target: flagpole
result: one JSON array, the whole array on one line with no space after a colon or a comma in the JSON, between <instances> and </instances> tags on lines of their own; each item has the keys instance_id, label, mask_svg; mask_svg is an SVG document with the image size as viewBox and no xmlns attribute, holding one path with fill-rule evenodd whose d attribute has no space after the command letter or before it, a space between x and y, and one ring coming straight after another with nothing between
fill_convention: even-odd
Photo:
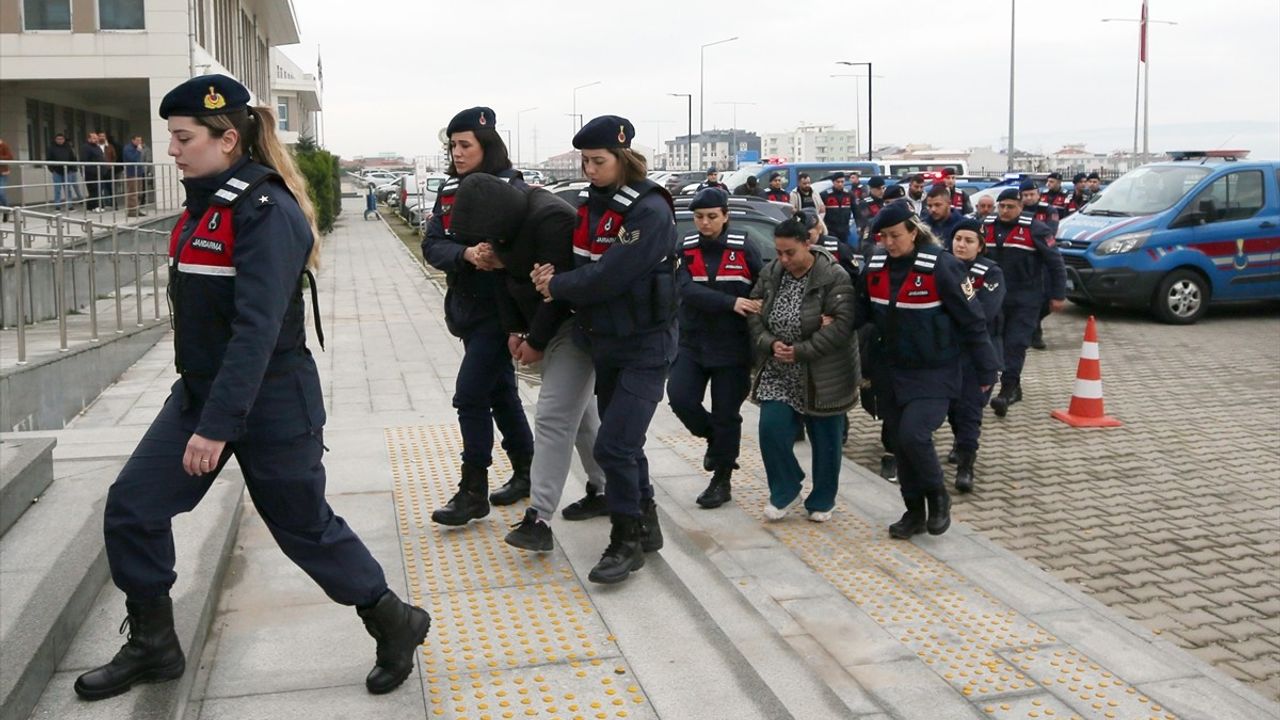
<instances>
[{"instance_id":1,"label":"flagpole","mask_svg":"<svg viewBox=\"0 0 1280 720\"><path fill-rule=\"evenodd\" d=\"M1134 114L1133 137L1133 160L1136 164L1139 148L1140 116L1140 108L1142 93L1142 61L1140 57L1136 64L1135 85L1135 99Z\"/></svg>"},{"instance_id":2,"label":"flagpole","mask_svg":"<svg viewBox=\"0 0 1280 720\"><path fill-rule=\"evenodd\" d=\"M1149 154L1149 91L1150 69L1150 58L1148 25L1149 21L1149 3L1144 0L1142 19L1143 64L1145 65L1143 77L1144 86L1143 91L1143 161L1147 161Z\"/></svg>"}]
</instances>

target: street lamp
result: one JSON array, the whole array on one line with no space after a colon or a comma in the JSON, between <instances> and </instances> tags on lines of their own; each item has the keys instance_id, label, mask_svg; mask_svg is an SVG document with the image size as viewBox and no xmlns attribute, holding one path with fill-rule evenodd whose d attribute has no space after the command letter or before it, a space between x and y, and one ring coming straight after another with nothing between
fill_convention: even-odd
<instances>
[{"instance_id":1,"label":"street lamp","mask_svg":"<svg viewBox=\"0 0 1280 720\"><path fill-rule=\"evenodd\" d=\"M1147 5L1144 1L1141 18L1103 18L1100 22L1136 22L1140 25L1139 54L1135 83L1135 111L1133 156L1136 164L1138 152L1138 136L1139 98L1142 98L1142 152L1144 159L1149 153L1149 75L1150 69L1147 24L1152 23L1171 25L1178 25L1175 21L1153 20L1147 16ZM1145 75L1143 71L1145 64Z\"/></svg>"},{"instance_id":2,"label":"street lamp","mask_svg":"<svg viewBox=\"0 0 1280 720\"><path fill-rule=\"evenodd\" d=\"M753 106L757 104L752 102L724 101L715 103L719 105L731 105L733 108L733 118L731 128L731 153L733 169L737 170L738 164L737 160L738 150L736 139L736 111L738 106L743 105Z\"/></svg>"},{"instance_id":3,"label":"street lamp","mask_svg":"<svg viewBox=\"0 0 1280 720\"><path fill-rule=\"evenodd\" d=\"M862 140L860 106L860 93L858 85L855 82L855 105L856 127L856 138L860 144ZM858 74L844 73L839 73L828 76L832 78L843 77L854 78L856 81L865 78L869 80L871 76L866 76ZM883 78L886 76L880 75L873 76L879 78ZM868 156L870 159L870 152Z\"/></svg>"},{"instance_id":4,"label":"street lamp","mask_svg":"<svg viewBox=\"0 0 1280 720\"><path fill-rule=\"evenodd\" d=\"M668 93L669 96L682 97L686 98L688 106L688 120L687 143L687 170L692 172L692 95L688 93Z\"/></svg>"},{"instance_id":5,"label":"street lamp","mask_svg":"<svg viewBox=\"0 0 1280 720\"><path fill-rule=\"evenodd\" d=\"M867 161L873 161L873 109L872 62L864 62L837 61L836 64L848 66L866 66L867 70L866 76L868 83L868 123L867 140L868 144L867 153ZM855 105L857 99L855 96Z\"/></svg>"},{"instance_id":6,"label":"street lamp","mask_svg":"<svg viewBox=\"0 0 1280 720\"><path fill-rule=\"evenodd\" d=\"M517 116L516 145L516 150L517 164L522 164L522 159L521 146L522 136L520 126L521 115L527 112L534 111L538 109L536 106L518 111Z\"/></svg>"},{"instance_id":7,"label":"street lamp","mask_svg":"<svg viewBox=\"0 0 1280 720\"><path fill-rule=\"evenodd\" d=\"M709 47L726 43L739 39L737 36L701 45L700 52L700 133L704 132L705 81L705 49Z\"/></svg>"},{"instance_id":8,"label":"street lamp","mask_svg":"<svg viewBox=\"0 0 1280 720\"><path fill-rule=\"evenodd\" d=\"M573 115L579 118L579 124L575 129L575 135L577 130L581 129L581 115L577 114L576 103L576 96L578 91L582 89L602 84L602 81L595 81L593 82L578 86L573 88L572 94L573 98Z\"/></svg>"}]
</instances>

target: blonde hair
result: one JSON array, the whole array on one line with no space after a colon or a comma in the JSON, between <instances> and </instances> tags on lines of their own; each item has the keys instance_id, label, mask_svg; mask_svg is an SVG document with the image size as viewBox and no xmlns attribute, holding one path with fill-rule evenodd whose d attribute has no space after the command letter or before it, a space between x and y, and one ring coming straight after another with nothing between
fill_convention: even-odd
<instances>
[{"instance_id":1,"label":"blonde hair","mask_svg":"<svg viewBox=\"0 0 1280 720\"><path fill-rule=\"evenodd\" d=\"M221 115L199 116L193 118L197 123L209 129L213 137L220 137L228 130L235 129L239 137L236 149L242 153L248 153L254 161L271 168L279 174L301 209L310 227L313 243L306 266L313 269L319 267L320 251L320 234L317 227L315 210L308 193L306 180L299 170L291 153L280 141L276 133L276 120L274 112L266 106L252 106L245 110Z\"/></svg>"}]
</instances>

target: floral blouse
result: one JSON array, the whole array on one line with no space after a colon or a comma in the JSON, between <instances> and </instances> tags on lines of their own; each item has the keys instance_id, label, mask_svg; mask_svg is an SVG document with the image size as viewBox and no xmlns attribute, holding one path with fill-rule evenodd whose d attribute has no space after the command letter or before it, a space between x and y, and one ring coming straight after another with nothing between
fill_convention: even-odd
<instances>
[{"instance_id":1,"label":"floral blouse","mask_svg":"<svg viewBox=\"0 0 1280 720\"><path fill-rule=\"evenodd\" d=\"M766 324L776 339L793 345L801 339L801 305L807 285L809 274L797 278L784 270L777 296L771 308ZM756 402L777 401L786 403L798 412L804 412L804 376L799 363L783 363L769 357L760 372L756 394Z\"/></svg>"}]
</instances>

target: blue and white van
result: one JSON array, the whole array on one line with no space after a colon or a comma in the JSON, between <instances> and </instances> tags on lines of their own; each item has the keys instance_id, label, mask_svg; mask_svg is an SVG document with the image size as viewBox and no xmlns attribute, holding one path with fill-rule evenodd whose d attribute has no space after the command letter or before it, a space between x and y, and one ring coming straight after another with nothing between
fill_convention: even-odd
<instances>
[{"instance_id":1,"label":"blue and white van","mask_svg":"<svg viewBox=\"0 0 1280 720\"><path fill-rule=\"evenodd\" d=\"M1122 176L1082 210L1060 222L1057 241L1067 267L1069 299L1081 304L1147 307L1164 323L1191 324L1203 316L1210 302L1280 299L1280 162L1245 161L1246 151L1192 151L1170 153L1174 160L1144 165Z\"/></svg>"}]
</instances>

